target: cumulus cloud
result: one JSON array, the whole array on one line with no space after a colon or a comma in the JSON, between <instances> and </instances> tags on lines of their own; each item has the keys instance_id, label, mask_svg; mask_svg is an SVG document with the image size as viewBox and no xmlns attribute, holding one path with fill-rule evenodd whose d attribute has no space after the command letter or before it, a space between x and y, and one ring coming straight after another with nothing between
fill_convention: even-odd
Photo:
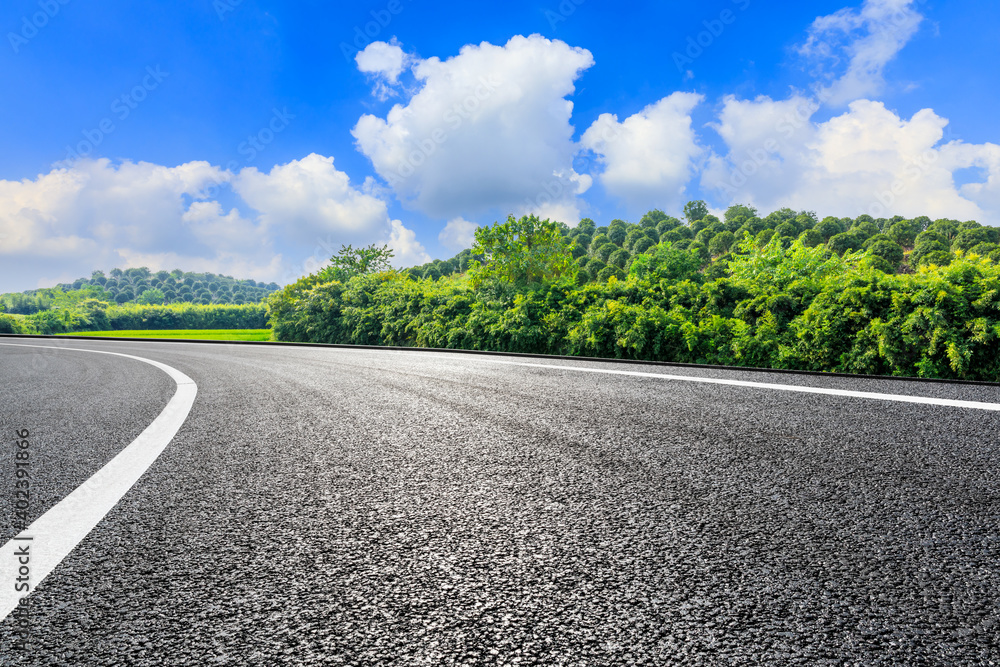
<instances>
[{"instance_id":1,"label":"cumulus cloud","mask_svg":"<svg viewBox=\"0 0 1000 667\"><path fill-rule=\"evenodd\" d=\"M380 199L353 187L347 174L335 168L333 157L325 157L314 153L301 159L273 167L269 173L263 173L253 167L243 169L233 180L233 189L251 207L259 213L261 223L270 231L305 244L315 243L317 237L335 236L344 239L344 243L359 242L388 228L388 215L386 203Z\"/></svg>"},{"instance_id":2,"label":"cumulus cloud","mask_svg":"<svg viewBox=\"0 0 1000 667\"><path fill-rule=\"evenodd\" d=\"M828 85L819 87L819 97L838 107L861 98L878 94L884 87L884 68L896 56L916 33L924 17L914 8L914 0L866 0L860 10L845 8L833 14L817 18L810 28L807 41L799 48L801 54L815 59L818 64L817 73L826 80L833 79ZM847 63L846 68L838 78L834 73L845 59Z\"/></svg>"},{"instance_id":3,"label":"cumulus cloud","mask_svg":"<svg viewBox=\"0 0 1000 667\"><path fill-rule=\"evenodd\" d=\"M438 237L440 242L448 249L456 252L468 248L472 247L475 241L475 230L479 227L476 223L457 217L447 222L446 226L440 233Z\"/></svg>"},{"instance_id":4,"label":"cumulus cloud","mask_svg":"<svg viewBox=\"0 0 1000 667\"><path fill-rule=\"evenodd\" d=\"M87 276L96 268L147 266L154 270L179 268L210 271L267 281L289 282L329 258L344 243L388 242L402 261L421 263L428 257L413 233L397 220L391 221L384 201L350 184L347 175L333 167L333 158L313 154L263 173L252 167L235 174L201 161L170 167L146 163L87 160L22 181L0 180L0 255L14 280L8 280L7 289L24 289ZM230 184L239 201L227 210L210 195L219 184Z\"/></svg>"},{"instance_id":5,"label":"cumulus cloud","mask_svg":"<svg viewBox=\"0 0 1000 667\"><path fill-rule=\"evenodd\" d=\"M423 264L428 262L432 259L423 246L417 239L414 231L405 227L400 220L392 220L389 235L385 243L394 251L393 264L398 267L405 267Z\"/></svg>"},{"instance_id":6,"label":"cumulus cloud","mask_svg":"<svg viewBox=\"0 0 1000 667\"><path fill-rule=\"evenodd\" d=\"M705 150L699 144L692 126L691 112L703 100L703 96L692 93L676 92L620 122L614 114L602 114L581 137L581 146L596 153L605 167L598 179L609 193L626 201L631 209L644 211L655 207L676 209L683 205L686 185L693 175L697 160Z\"/></svg>"},{"instance_id":7,"label":"cumulus cloud","mask_svg":"<svg viewBox=\"0 0 1000 667\"><path fill-rule=\"evenodd\" d=\"M405 205L434 217L449 219L461 216L477 216L488 212L517 213L557 210L570 224L578 221L577 195L589 187L589 178L582 178L572 170L574 128L570 122L573 104L565 98L575 91L575 79L595 61L589 51L534 35L514 37L501 47L487 43L464 46L458 55L443 61L435 57L417 62L412 68L419 87L406 104L396 104L384 118L365 114L351 131L361 151Z\"/></svg>"},{"instance_id":8,"label":"cumulus cloud","mask_svg":"<svg viewBox=\"0 0 1000 667\"><path fill-rule=\"evenodd\" d=\"M375 41L371 43L363 50L358 53L355 58L359 71L369 74L376 80L376 87L374 93L381 99L387 99L393 92L392 87L399 83L399 76L409 64L411 59L403 50L394 37L390 42Z\"/></svg>"},{"instance_id":9,"label":"cumulus cloud","mask_svg":"<svg viewBox=\"0 0 1000 667\"><path fill-rule=\"evenodd\" d=\"M702 176L702 187L717 191L719 202L746 202L766 211L786 206L837 215L908 216L952 217L1000 224L1000 148L992 144L942 143L947 120L926 108L906 120L877 101L863 100L852 102L847 112L820 123L811 118L819 104L798 96L778 102L763 97L753 101L727 99L716 128L730 149L726 156L714 155ZM981 167L988 175L987 181L955 187L954 171L969 167Z\"/></svg>"}]
</instances>

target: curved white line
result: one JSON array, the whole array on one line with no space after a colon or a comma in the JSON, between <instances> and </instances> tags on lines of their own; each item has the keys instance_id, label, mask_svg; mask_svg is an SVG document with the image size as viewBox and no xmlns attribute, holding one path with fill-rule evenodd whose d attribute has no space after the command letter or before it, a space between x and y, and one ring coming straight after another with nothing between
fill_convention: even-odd
<instances>
[{"instance_id":1,"label":"curved white line","mask_svg":"<svg viewBox=\"0 0 1000 667\"><path fill-rule=\"evenodd\" d=\"M0 343L4 345L114 355L147 363L167 373L176 382L177 390L161 413L137 438L97 472L0 549L0 622L18 606L21 598L33 591L109 512L148 469L177 433L190 411L197 393L197 386L191 378L176 369L151 359L120 353L64 347ZM27 592L15 590L19 566L19 549L29 548L29 588ZM3 493L13 493L4 488Z\"/></svg>"}]
</instances>

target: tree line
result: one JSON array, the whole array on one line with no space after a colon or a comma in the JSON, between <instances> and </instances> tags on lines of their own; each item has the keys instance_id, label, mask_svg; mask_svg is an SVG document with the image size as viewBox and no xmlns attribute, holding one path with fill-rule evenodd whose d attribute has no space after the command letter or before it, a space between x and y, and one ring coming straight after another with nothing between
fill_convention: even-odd
<instances>
[{"instance_id":1,"label":"tree line","mask_svg":"<svg viewBox=\"0 0 1000 667\"><path fill-rule=\"evenodd\" d=\"M655 209L633 224L617 219L602 227L587 218L574 227L529 216L479 228L474 247L454 257L401 271L374 269L311 274L273 294L268 301L276 340L508 351L926 377L1000 380L1000 230L971 221L895 217L890 219L818 217L812 212L783 209L761 216L752 206L732 205L719 220L701 201L687 203L682 220Z\"/></svg>"},{"instance_id":2,"label":"tree line","mask_svg":"<svg viewBox=\"0 0 1000 667\"><path fill-rule=\"evenodd\" d=\"M151 272L147 267L123 269L114 268L108 273L98 270L93 272L89 278L81 278L69 283L61 283L54 287L0 295L0 312L28 315L47 310L71 309L81 301L92 298L112 304L164 305L182 303L207 305L216 304L222 305L258 303L280 287L275 283L264 284L251 279L239 280L232 277L210 273L185 272L180 270Z\"/></svg>"},{"instance_id":3,"label":"tree line","mask_svg":"<svg viewBox=\"0 0 1000 667\"><path fill-rule=\"evenodd\" d=\"M184 303L164 305L146 305L134 304L114 305L95 299L86 299L69 308L49 309L26 316L0 314L0 333L51 335L61 333L116 330L238 329L262 329L268 327L269 314L265 303L210 305Z\"/></svg>"}]
</instances>

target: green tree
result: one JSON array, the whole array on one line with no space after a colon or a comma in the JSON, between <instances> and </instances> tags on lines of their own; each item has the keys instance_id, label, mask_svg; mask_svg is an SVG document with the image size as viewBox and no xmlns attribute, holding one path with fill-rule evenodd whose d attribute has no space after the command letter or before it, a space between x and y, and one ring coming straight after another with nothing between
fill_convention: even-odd
<instances>
[{"instance_id":1,"label":"green tree","mask_svg":"<svg viewBox=\"0 0 1000 667\"><path fill-rule=\"evenodd\" d=\"M609 258L608 263L621 269L625 268L631 256L627 250L623 249L616 250Z\"/></svg>"},{"instance_id":2,"label":"green tree","mask_svg":"<svg viewBox=\"0 0 1000 667\"><path fill-rule=\"evenodd\" d=\"M816 225L814 229L823 236L824 242L829 241L830 238L845 231L843 226L837 218L831 216L825 218Z\"/></svg>"},{"instance_id":3,"label":"green tree","mask_svg":"<svg viewBox=\"0 0 1000 667\"><path fill-rule=\"evenodd\" d=\"M836 235L830 238L827 244L830 250L842 256L845 252L857 250L862 247L862 240L854 234L850 232L844 232Z\"/></svg>"},{"instance_id":4,"label":"green tree","mask_svg":"<svg viewBox=\"0 0 1000 667\"><path fill-rule=\"evenodd\" d=\"M164 304L166 298L164 292L157 288L152 289L147 289L140 294L136 300L141 305Z\"/></svg>"},{"instance_id":5,"label":"green tree","mask_svg":"<svg viewBox=\"0 0 1000 667\"><path fill-rule=\"evenodd\" d=\"M693 200L684 205L683 212L685 217L689 224L695 221L704 219L709 213L707 204L701 200Z\"/></svg>"},{"instance_id":6,"label":"green tree","mask_svg":"<svg viewBox=\"0 0 1000 667\"><path fill-rule=\"evenodd\" d=\"M628 232L624 224L620 225L616 225L609 227L607 236L611 242L621 247L626 240Z\"/></svg>"},{"instance_id":7,"label":"green tree","mask_svg":"<svg viewBox=\"0 0 1000 667\"><path fill-rule=\"evenodd\" d=\"M717 257L725 254L729 252L735 242L735 236L733 232L726 230L714 235L711 239L708 245L709 250L712 255Z\"/></svg>"},{"instance_id":8,"label":"green tree","mask_svg":"<svg viewBox=\"0 0 1000 667\"><path fill-rule=\"evenodd\" d=\"M321 282L329 282L334 281L345 282L355 276L365 275L389 270L393 252L385 245L380 246L373 244L365 247L355 248L350 245L342 245L340 251L330 259L330 265L319 272ZM245 284L252 288L257 286L254 281L249 281Z\"/></svg>"},{"instance_id":9,"label":"green tree","mask_svg":"<svg viewBox=\"0 0 1000 667\"><path fill-rule=\"evenodd\" d=\"M510 215L504 223L478 227L475 233L476 240L472 252L484 259L473 263L470 274L474 288L489 282L497 282L518 287L533 287L565 277L576 280L576 267L567 239L562 236L560 225L549 220L541 220L532 215L516 219Z\"/></svg>"},{"instance_id":10,"label":"green tree","mask_svg":"<svg viewBox=\"0 0 1000 667\"><path fill-rule=\"evenodd\" d=\"M807 229L799 236L798 240L802 242L805 247L810 248L823 244L825 240L820 232L815 229Z\"/></svg>"},{"instance_id":11,"label":"green tree","mask_svg":"<svg viewBox=\"0 0 1000 667\"><path fill-rule=\"evenodd\" d=\"M726 209L724 215L724 219L727 230L734 232L745 224L751 219L757 217L757 211L755 208L741 204L735 204Z\"/></svg>"},{"instance_id":12,"label":"green tree","mask_svg":"<svg viewBox=\"0 0 1000 667\"><path fill-rule=\"evenodd\" d=\"M658 209L653 209L642 216L639 223L642 228L657 229L658 225L668 219L668 216L662 211Z\"/></svg>"},{"instance_id":13,"label":"green tree","mask_svg":"<svg viewBox=\"0 0 1000 667\"><path fill-rule=\"evenodd\" d=\"M885 260L894 272L898 269L904 258L904 250L900 245L890 240L879 240L867 247L868 252L873 256L880 257Z\"/></svg>"},{"instance_id":14,"label":"green tree","mask_svg":"<svg viewBox=\"0 0 1000 667\"><path fill-rule=\"evenodd\" d=\"M611 254L619 250L619 247L612 242L608 241L594 252L594 257L606 263L607 263Z\"/></svg>"}]
</instances>

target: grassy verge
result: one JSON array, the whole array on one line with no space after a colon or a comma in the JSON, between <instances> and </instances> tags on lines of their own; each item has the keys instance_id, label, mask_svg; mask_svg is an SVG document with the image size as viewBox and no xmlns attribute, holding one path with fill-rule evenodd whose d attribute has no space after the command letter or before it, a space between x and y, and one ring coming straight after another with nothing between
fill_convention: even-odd
<instances>
[{"instance_id":1,"label":"grassy verge","mask_svg":"<svg viewBox=\"0 0 1000 667\"><path fill-rule=\"evenodd\" d=\"M73 335L107 337L150 338L162 338L216 340L249 341L266 341L271 339L271 329L219 329L217 330L133 330L78 332L58 335Z\"/></svg>"}]
</instances>

